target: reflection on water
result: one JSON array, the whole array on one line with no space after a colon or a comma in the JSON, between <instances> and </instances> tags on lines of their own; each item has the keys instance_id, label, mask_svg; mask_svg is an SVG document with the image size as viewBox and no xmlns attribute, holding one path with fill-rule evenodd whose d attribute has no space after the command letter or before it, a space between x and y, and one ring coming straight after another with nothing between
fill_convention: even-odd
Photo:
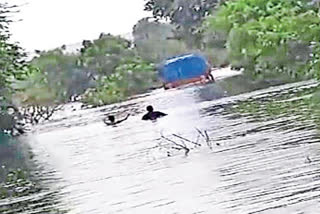
<instances>
[{"instance_id":1,"label":"reflection on water","mask_svg":"<svg viewBox=\"0 0 320 214\"><path fill-rule=\"evenodd\" d=\"M54 179L50 175L47 170L37 167L37 163L31 161L32 157L29 148L23 138L15 139L6 134L0 133L0 191L0 214L32 213L56 213L65 213L62 209L58 209L60 193L57 194L58 190L55 191L46 184L52 183ZM43 171L45 175L41 175Z\"/></svg>"},{"instance_id":2,"label":"reflection on water","mask_svg":"<svg viewBox=\"0 0 320 214\"><path fill-rule=\"evenodd\" d=\"M61 201L56 209L67 210L71 213L176 213L226 213L230 214L249 213L317 213L320 209L320 139L318 133L318 121L304 98L312 93L317 84L313 82L299 82L231 96L221 95L203 96L204 92L212 91L211 86L197 87L166 91L158 90L144 96L140 96L124 103L94 109L78 111L63 115L64 119L58 119L39 128L30 138L36 162L41 168L41 178L51 189L59 191L40 196L30 196L30 200L37 201L37 197L50 198L52 194ZM205 146L194 148L186 158L183 152L176 151L168 158L166 151L158 146L161 133L168 135L175 133L193 140L198 136L195 128L208 131L211 140L215 143L212 150ZM155 122L140 121L147 104L151 104L158 110L165 112L169 115ZM130 118L116 127L107 127L101 120L109 113L121 114L132 113Z\"/></svg>"}]
</instances>

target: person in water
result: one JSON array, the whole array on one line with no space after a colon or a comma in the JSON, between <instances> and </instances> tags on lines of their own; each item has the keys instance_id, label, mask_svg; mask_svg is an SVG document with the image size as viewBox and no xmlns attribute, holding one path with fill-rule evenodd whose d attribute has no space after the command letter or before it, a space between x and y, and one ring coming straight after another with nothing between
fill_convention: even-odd
<instances>
[{"instance_id":1,"label":"person in water","mask_svg":"<svg viewBox=\"0 0 320 214\"><path fill-rule=\"evenodd\" d=\"M148 106L147 106L146 110L149 112L145 114L142 118L142 120L154 120L161 117L168 115L162 112L156 111L155 112L152 106L150 105Z\"/></svg>"},{"instance_id":2,"label":"person in water","mask_svg":"<svg viewBox=\"0 0 320 214\"><path fill-rule=\"evenodd\" d=\"M104 119L104 123L107 125L115 125L120 123L128 119L128 118L130 114L129 114L124 118L120 120L116 121L115 122L115 117L113 115L109 115L108 118L109 122Z\"/></svg>"}]
</instances>

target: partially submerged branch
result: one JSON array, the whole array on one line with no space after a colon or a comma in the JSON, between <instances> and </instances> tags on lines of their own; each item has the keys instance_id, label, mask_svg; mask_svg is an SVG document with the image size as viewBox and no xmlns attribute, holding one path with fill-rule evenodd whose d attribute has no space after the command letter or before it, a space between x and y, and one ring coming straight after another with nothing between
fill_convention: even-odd
<instances>
[{"instance_id":1,"label":"partially submerged branch","mask_svg":"<svg viewBox=\"0 0 320 214\"><path fill-rule=\"evenodd\" d=\"M37 124L44 121L48 121L53 115L56 112L60 110L61 110L62 106L56 105L58 106L41 106L35 105L37 106L30 106L22 108L22 114L24 115L26 122L32 124L32 125Z\"/></svg>"},{"instance_id":2,"label":"partially submerged branch","mask_svg":"<svg viewBox=\"0 0 320 214\"><path fill-rule=\"evenodd\" d=\"M161 136L161 137L167 141L172 143L176 146L178 147L170 147L173 149L180 150L184 149L182 150L185 150L185 155L187 156L190 151L190 149L185 145L183 145L179 144L172 140L164 136L163 135L162 133Z\"/></svg>"},{"instance_id":3,"label":"partially submerged branch","mask_svg":"<svg viewBox=\"0 0 320 214\"><path fill-rule=\"evenodd\" d=\"M197 146L201 146L202 145L196 142L194 142L190 140L176 134L173 134L173 136L174 136L188 142L193 144Z\"/></svg>"},{"instance_id":4,"label":"partially submerged branch","mask_svg":"<svg viewBox=\"0 0 320 214\"><path fill-rule=\"evenodd\" d=\"M207 145L211 150L212 148L212 144L210 140L210 138L206 130L202 132L202 131L197 128L196 129L199 134L199 135L203 137Z\"/></svg>"},{"instance_id":5,"label":"partially submerged branch","mask_svg":"<svg viewBox=\"0 0 320 214\"><path fill-rule=\"evenodd\" d=\"M179 151L184 149L186 157L189 154L190 150L191 150L189 145L191 144L194 145L194 148L202 146L201 142L199 142L200 138L202 137L202 138L210 149L213 149L212 142L208 133L207 130L201 131L200 129L196 128L196 129L198 133L196 140L196 141L191 140L187 138L177 134L172 134L173 137L178 138L181 142L181 144L176 142L175 140L168 138L170 137L165 137L161 132L161 139L163 139L170 144L172 144L174 145L170 147L170 149L174 149ZM171 156L171 153L168 151L167 150L168 156ZM159 144L160 147L163 147L163 145ZM218 143L216 143L216 145L221 145Z\"/></svg>"}]
</instances>

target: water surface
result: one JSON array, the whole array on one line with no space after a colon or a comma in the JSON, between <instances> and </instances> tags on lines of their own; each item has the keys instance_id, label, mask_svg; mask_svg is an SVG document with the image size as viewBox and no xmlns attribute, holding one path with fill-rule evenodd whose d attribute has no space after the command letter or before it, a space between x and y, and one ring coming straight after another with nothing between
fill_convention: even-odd
<instances>
[{"instance_id":1,"label":"water surface","mask_svg":"<svg viewBox=\"0 0 320 214\"><path fill-rule=\"evenodd\" d=\"M320 141L318 129L319 121L304 100L313 93L317 83L310 81L276 86L228 97L223 93L206 96L216 86L191 87L178 90L157 90L122 103L99 108L62 113L53 121L37 128L29 138L36 162L41 170L39 176L49 188L48 197L54 195L58 202L50 204L53 210L65 210L69 213L97 214L102 213L164 213L168 214L215 213L225 214L265 213L316 214L320 212ZM171 135L176 134L190 140L202 143L202 147L196 147L190 143L185 143L191 150L187 157L183 151L169 148L173 146L160 136L163 135L181 144L181 140ZM141 118L148 104L152 104L157 109L169 115L155 122L142 121ZM123 117L127 113L131 114L128 120L115 127L108 127L101 120L110 113ZM203 138L199 137L196 128L202 131L207 130L213 149L208 148ZM286 103L283 109L273 103ZM43 196L30 196L33 201L38 197L47 198ZM24 213L30 213L27 208ZM38 210L33 213L42 213Z\"/></svg>"}]
</instances>

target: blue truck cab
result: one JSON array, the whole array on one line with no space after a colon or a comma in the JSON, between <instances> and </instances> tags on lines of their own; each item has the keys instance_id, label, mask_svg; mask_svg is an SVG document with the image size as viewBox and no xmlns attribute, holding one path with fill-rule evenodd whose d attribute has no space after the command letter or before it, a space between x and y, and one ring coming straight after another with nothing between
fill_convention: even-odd
<instances>
[{"instance_id":1,"label":"blue truck cab","mask_svg":"<svg viewBox=\"0 0 320 214\"><path fill-rule=\"evenodd\" d=\"M185 54L166 59L164 62L162 62L158 68L158 73L161 80L165 89L174 88L183 85L191 83L201 83L203 84L208 82L215 81L214 80L211 74L211 66L204 56L197 54Z\"/></svg>"}]
</instances>

